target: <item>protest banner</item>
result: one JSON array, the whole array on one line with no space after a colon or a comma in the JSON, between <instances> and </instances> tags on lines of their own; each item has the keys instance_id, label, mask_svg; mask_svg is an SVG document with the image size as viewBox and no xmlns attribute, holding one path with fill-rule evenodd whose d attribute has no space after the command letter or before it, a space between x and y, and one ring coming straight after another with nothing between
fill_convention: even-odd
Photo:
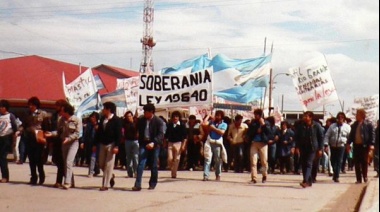
<instances>
[{"instance_id":1,"label":"protest banner","mask_svg":"<svg viewBox=\"0 0 380 212\"><path fill-rule=\"evenodd\" d=\"M116 90L123 89L125 94L126 103L126 107L128 111L129 110L133 112L136 111L136 110L138 106L138 95L139 81L139 77L129 77L131 78L121 79L117 79L117 85Z\"/></svg>"},{"instance_id":2,"label":"protest banner","mask_svg":"<svg viewBox=\"0 0 380 212\"><path fill-rule=\"evenodd\" d=\"M150 103L154 104L158 108L166 108L203 105L212 103L212 77L213 71L211 67L198 72L180 76L168 75L149 75L143 74L140 76L139 89L139 105L142 106Z\"/></svg>"},{"instance_id":3,"label":"protest banner","mask_svg":"<svg viewBox=\"0 0 380 212\"><path fill-rule=\"evenodd\" d=\"M63 81L64 87L64 92L70 104L76 109L88 98L95 94L98 91L97 86L95 82L93 74L91 69L88 69L84 72L73 81L70 83L66 85L65 80ZM64 75L63 74L63 79L65 79Z\"/></svg>"},{"instance_id":4,"label":"protest banner","mask_svg":"<svg viewBox=\"0 0 380 212\"><path fill-rule=\"evenodd\" d=\"M200 106L190 107L189 110L190 115L195 115L198 120L202 120L208 115L212 114L213 109L211 105L207 106Z\"/></svg>"},{"instance_id":5,"label":"protest banner","mask_svg":"<svg viewBox=\"0 0 380 212\"><path fill-rule=\"evenodd\" d=\"M366 112L366 119L370 121L374 124L376 124L376 122L379 117L379 95L372 95L374 96L364 97L360 97L354 98L354 104L349 108L348 112L348 116L354 120L356 115L357 109L364 109Z\"/></svg>"},{"instance_id":6,"label":"protest banner","mask_svg":"<svg viewBox=\"0 0 380 212\"><path fill-rule=\"evenodd\" d=\"M300 67L292 68L289 71L292 77L295 88L300 100L303 107L304 111L309 110L313 110L328 103L338 100L337 92L332 78L330 72L327 62L323 54L319 56L308 61L301 65Z\"/></svg>"}]
</instances>

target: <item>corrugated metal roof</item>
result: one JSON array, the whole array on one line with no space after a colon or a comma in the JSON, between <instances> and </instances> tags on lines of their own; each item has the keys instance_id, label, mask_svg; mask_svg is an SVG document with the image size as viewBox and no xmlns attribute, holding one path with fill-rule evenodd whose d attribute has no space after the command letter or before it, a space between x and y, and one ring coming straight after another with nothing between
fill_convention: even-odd
<instances>
[{"instance_id":1,"label":"corrugated metal roof","mask_svg":"<svg viewBox=\"0 0 380 212\"><path fill-rule=\"evenodd\" d=\"M72 64L60 61L33 55L31 56L27 56L0 60L0 99L27 99L33 96L36 96L42 100L49 100L53 101L64 98L62 79L62 72L65 72L66 84L72 81L80 75L79 65ZM122 76L119 78L126 78L138 75L138 72L136 72L110 66L104 66L109 70L106 72L97 69L93 69L93 75L98 74L102 80L107 89L103 89L100 93L112 92L116 87L116 76ZM88 67L81 66L81 72L87 71ZM113 75L112 72L116 72Z\"/></svg>"}]
</instances>

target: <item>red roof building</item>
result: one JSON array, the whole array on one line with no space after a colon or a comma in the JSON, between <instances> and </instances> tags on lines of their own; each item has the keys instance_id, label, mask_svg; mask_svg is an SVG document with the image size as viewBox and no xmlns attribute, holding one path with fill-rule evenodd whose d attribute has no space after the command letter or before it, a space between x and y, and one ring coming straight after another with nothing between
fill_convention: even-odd
<instances>
[{"instance_id":1,"label":"red roof building","mask_svg":"<svg viewBox=\"0 0 380 212\"><path fill-rule=\"evenodd\" d=\"M33 56L29 56L14 58L0 60L0 99L17 100L26 100L33 96L37 96L41 100L50 101L54 101L65 98L63 90L62 73L63 71L65 73L66 83L69 83L78 77L80 73L86 71L89 67L80 67L76 65L34 55ZM92 69L94 75L99 75L103 82L106 88L100 91L101 94L114 91L116 87L116 79L121 78L127 78L140 75L138 72L127 70L106 65L100 65Z\"/></svg>"}]
</instances>

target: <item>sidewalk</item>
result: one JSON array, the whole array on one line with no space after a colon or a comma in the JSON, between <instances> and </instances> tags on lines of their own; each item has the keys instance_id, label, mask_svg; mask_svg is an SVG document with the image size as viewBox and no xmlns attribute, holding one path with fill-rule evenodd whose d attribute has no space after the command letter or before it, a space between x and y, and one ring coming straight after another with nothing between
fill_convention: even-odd
<instances>
[{"instance_id":1,"label":"sidewalk","mask_svg":"<svg viewBox=\"0 0 380 212\"><path fill-rule=\"evenodd\" d=\"M379 178L375 178L370 180L363 198L360 208L359 212L372 212L379 211Z\"/></svg>"}]
</instances>

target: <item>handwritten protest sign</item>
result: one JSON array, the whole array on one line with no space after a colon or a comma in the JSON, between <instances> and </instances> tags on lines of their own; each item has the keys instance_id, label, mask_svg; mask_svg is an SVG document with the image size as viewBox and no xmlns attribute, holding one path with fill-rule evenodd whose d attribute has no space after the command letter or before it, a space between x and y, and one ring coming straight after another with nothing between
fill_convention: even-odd
<instances>
[{"instance_id":1,"label":"handwritten protest sign","mask_svg":"<svg viewBox=\"0 0 380 212\"><path fill-rule=\"evenodd\" d=\"M372 95L374 96L364 97L359 97L354 99L354 103L349 109L349 114L350 118L355 119L357 109L364 109L366 112L366 119L371 121L374 125L375 124L378 118L379 114L379 95Z\"/></svg>"},{"instance_id":2,"label":"handwritten protest sign","mask_svg":"<svg viewBox=\"0 0 380 212\"><path fill-rule=\"evenodd\" d=\"M132 111L132 112L136 111L136 110L138 106L138 95L139 77L130 77L132 78L121 79L117 79L117 85L116 90L120 89L124 89L125 93L125 97L126 101L127 109Z\"/></svg>"},{"instance_id":3,"label":"handwritten protest sign","mask_svg":"<svg viewBox=\"0 0 380 212\"><path fill-rule=\"evenodd\" d=\"M64 80L64 91L66 96L66 97L70 103L72 105L77 109L85 100L97 92L97 86L95 82L93 74L91 69L88 69L79 76L73 81L70 83L66 85ZM64 75L63 78L64 79Z\"/></svg>"},{"instance_id":4,"label":"handwritten protest sign","mask_svg":"<svg viewBox=\"0 0 380 212\"><path fill-rule=\"evenodd\" d=\"M325 104L338 100L337 92L326 61L325 57L321 55L306 62L299 67L295 68L291 68L289 71L292 77L295 88L303 107L304 111L309 110L313 110Z\"/></svg>"},{"instance_id":5,"label":"handwritten protest sign","mask_svg":"<svg viewBox=\"0 0 380 212\"><path fill-rule=\"evenodd\" d=\"M212 67L204 70L186 75L149 75L143 74L140 76L139 91L139 102L140 106L150 103L155 104L157 108L165 108L203 105L212 103L212 74L213 72Z\"/></svg>"}]
</instances>

